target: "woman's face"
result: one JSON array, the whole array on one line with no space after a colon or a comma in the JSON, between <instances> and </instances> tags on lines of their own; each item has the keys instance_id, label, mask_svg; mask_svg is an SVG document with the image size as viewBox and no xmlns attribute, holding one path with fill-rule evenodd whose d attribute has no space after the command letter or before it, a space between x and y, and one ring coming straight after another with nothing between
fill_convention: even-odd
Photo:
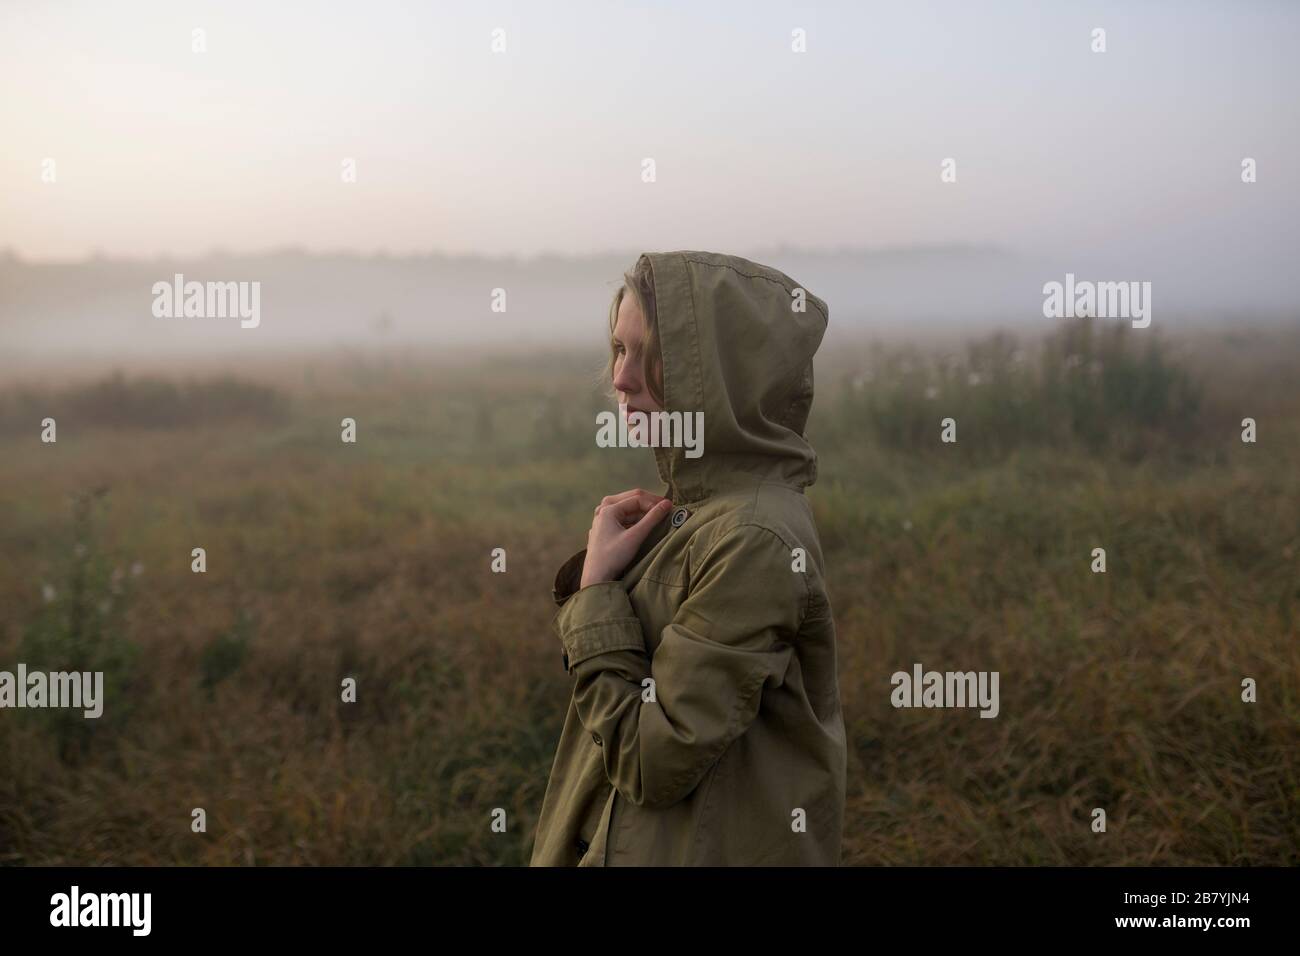
<instances>
[{"instance_id":1,"label":"woman's face","mask_svg":"<svg viewBox=\"0 0 1300 956\"><path fill-rule=\"evenodd\" d=\"M634 411L653 412L664 410L652 396L643 375L644 356L642 352L646 331L644 318L634 295L625 293L621 299L613 333L613 347L615 352L613 384L618 394L620 404L626 405L628 414Z\"/></svg>"}]
</instances>

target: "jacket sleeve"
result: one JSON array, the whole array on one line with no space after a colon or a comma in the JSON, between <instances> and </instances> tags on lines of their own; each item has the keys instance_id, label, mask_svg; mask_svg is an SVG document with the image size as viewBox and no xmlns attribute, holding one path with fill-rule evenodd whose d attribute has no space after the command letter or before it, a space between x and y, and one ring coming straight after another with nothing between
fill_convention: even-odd
<instances>
[{"instance_id":1,"label":"jacket sleeve","mask_svg":"<svg viewBox=\"0 0 1300 956\"><path fill-rule=\"evenodd\" d=\"M564 562L556 575L552 590L553 601L561 606L579 588L581 573L584 567L587 549L583 548Z\"/></svg>"},{"instance_id":2,"label":"jacket sleeve","mask_svg":"<svg viewBox=\"0 0 1300 956\"><path fill-rule=\"evenodd\" d=\"M557 573L555 579L552 590L553 599L557 605L563 605L579 588L582 571L585 565L586 549L584 548L566 560ZM568 652L566 647L562 655L562 663L566 672L571 671Z\"/></svg>"},{"instance_id":3,"label":"jacket sleeve","mask_svg":"<svg viewBox=\"0 0 1300 956\"><path fill-rule=\"evenodd\" d=\"M574 699L579 719L603 752L604 769L613 786L631 803L653 808L670 806L689 794L731 743L745 731L758 712L764 685L782 683L809 597L805 575L792 569L791 549L773 532L755 525L743 525L720 537L692 572L688 592L670 624L664 628L653 658L648 653L641 625L622 581L604 582L579 589L561 606L555 625L565 647L569 668L576 678ZM646 678L653 678L654 700L642 701Z\"/></svg>"}]
</instances>

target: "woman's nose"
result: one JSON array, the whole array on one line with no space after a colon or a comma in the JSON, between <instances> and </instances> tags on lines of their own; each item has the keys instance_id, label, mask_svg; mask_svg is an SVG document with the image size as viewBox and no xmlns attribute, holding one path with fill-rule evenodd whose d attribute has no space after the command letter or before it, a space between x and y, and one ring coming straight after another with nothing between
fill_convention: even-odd
<instances>
[{"instance_id":1,"label":"woman's nose","mask_svg":"<svg viewBox=\"0 0 1300 956\"><path fill-rule=\"evenodd\" d=\"M616 390L628 395L636 394L639 390L639 383L635 375L627 373L626 371L622 371L612 380Z\"/></svg>"}]
</instances>

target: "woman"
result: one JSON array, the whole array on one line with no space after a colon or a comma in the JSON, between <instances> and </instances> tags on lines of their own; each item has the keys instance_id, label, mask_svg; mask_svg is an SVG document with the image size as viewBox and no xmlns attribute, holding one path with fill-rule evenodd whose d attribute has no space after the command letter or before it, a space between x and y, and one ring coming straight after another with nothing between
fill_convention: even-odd
<instances>
[{"instance_id":1,"label":"woman","mask_svg":"<svg viewBox=\"0 0 1300 956\"><path fill-rule=\"evenodd\" d=\"M703 456L689 458L681 447L654 447L663 496L636 489L605 498L597 508L585 549L568 560L557 574L553 595L560 608L554 623L575 686L538 822L532 865L836 865L839 861L845 786L846 744L837 684L834 627L825 589L819 539L804 489L816 479L816 454L802 435L813 397L812 359L827 326L827 305L778 271L736 257L698 252L641 255L611 305L612 386L628 412L703 412Z\"/></svg>"}]
</instances>

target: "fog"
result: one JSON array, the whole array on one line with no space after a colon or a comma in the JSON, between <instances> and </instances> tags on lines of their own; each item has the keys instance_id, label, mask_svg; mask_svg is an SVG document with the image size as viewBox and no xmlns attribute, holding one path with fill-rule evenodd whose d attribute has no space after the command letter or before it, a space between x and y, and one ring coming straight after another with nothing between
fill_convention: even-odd
<instances>
[{"instance_id":1,"label":"fog","mask_svg":"<svg viewBox=\"0 0 1300 956\"><path fill-rule=\"evenodd\" d=\"M636 252L580 257L367 257L286 251L263 255L139 261L100 259L69 263L30 263L11 255L0 257L0 349L9 364L39 365L89 353L104 358L191 356L364 346L415 347L449 353L472 347L527 348L602 343L611 296ZM829 342L841 335L970 331L994 325L1028 332L1045 326L1043 285L1072 273L1079 279L1152 281L1152 328L1171 328L1196 323L1291 317L1282 264L1255 263L1234 273L1169 263L1148 270L1091 256L1087 259L1020 254L988 246L869 251L746 250L751 258L781 269L830 304ZM186 318L155 315L155 283L173 284L178 273L188 282L258 282L260 318L253 328L234 314Z\"/></svg>"}]
</instances>

